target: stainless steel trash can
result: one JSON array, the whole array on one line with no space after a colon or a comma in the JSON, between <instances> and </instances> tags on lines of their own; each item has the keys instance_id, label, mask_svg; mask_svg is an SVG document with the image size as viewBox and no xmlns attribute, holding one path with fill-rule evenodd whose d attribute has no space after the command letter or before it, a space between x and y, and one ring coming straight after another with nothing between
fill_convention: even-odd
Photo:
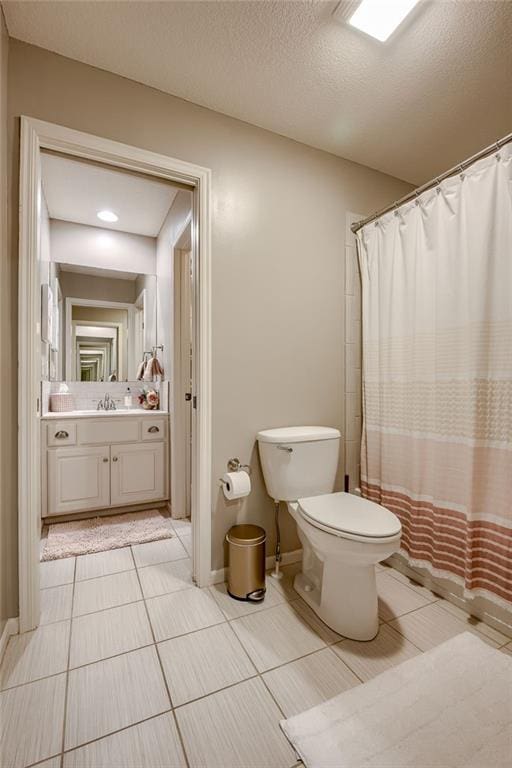
<instances>
[{"instance_id":1,"label":"stainless steel trash can","mask_svg":"<svg viewBox=\"0 0 512 768\"><path fill-rule=\"evenodd\" d=\"M226 536L229 551L228 584L228 594L235 599L255 602L263 601L265 594L265 548L266 534L264 529L258 526L249 524L244 524L231 527Z\"/></svg>"}]
</instances>

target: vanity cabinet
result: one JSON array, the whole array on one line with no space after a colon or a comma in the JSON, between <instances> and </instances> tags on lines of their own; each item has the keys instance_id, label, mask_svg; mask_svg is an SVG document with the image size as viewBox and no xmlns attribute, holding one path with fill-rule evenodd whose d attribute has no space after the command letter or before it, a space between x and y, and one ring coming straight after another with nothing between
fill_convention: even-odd
<instances>
[{"instance_id":1,"label":"vanity cabinet","mask_svg":"<svg viewBox=\"0 0 512 768\"><path fill-rule=\"evenodd\" d=\"M43 501L43 517L47 517L161 501L168 499L167 444L167 417L138 416L98 417L91 416L85 419L70 420L62 419L43 422L46 447L45 464L43 469L46 491Z\"/></svg>"},{"instance_id":2,"label":"vanity cabinet","mask_svg":"<svg viewBox=\"0 0 512 768\"><path fill-rule=\"evenodd\" d=\"M48 507L50 514L61 515L74 512L100 508L109 506L111 502L110 457L110 450L108 446L97 447L59 448L48 451Z\"/></svg>"},{"instance_id":3,"label":"vanity cabinet","mask_svg":"<svg viewBox=\"0 0 512 768\"><path fill-rule=\"evenodd\" d=\"M162 442L157 442L150 444L134 444L120 445L112 448L111 487L111 505L128 505L158 499L164 497L164 446Z\"/></svg>"}]
</instances>

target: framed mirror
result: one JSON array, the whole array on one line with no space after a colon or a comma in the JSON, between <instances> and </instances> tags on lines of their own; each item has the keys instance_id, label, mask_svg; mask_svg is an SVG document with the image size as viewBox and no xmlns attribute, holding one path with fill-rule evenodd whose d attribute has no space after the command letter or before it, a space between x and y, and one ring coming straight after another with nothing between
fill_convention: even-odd
<instances>
[{"instance_id":1,"label":"framed mirror","mask_svg":"<svg viewBox=\"0 0 512 768\"><path fill-rule=\"evenodd\" d=\"M50 314L46 325L54 338L51 347L52 362L50 379L57 380L92 382L134 380L140 362L144 353L156 345L157 279L155 275L128 273L115 274L112 270L91 269L63 263L53 263L53 277L45 309Z\"/></svg>"}]
</instances>

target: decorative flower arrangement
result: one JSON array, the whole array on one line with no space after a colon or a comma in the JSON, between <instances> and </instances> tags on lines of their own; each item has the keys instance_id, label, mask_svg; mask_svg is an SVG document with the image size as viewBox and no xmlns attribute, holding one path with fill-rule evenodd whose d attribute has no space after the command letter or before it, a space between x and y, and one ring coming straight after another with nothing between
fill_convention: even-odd
<instances>
[{"instance_id":1,"label":"decorative flower arrangement","mask_svg":"<svg viewBox=\"0 0 512 768\"><path fill-rule=\"evenodd\" d=\"M153 389L144 386L138 397L139 402L142 408L150 410L158 409L159 405L159 396L158 392Z\"/></svg>"}]
</instances>

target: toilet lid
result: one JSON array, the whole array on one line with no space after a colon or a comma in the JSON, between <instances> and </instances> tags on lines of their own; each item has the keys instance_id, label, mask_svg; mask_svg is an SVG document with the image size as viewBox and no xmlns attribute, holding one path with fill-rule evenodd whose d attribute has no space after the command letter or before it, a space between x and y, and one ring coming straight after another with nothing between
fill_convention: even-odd
<instances>
[{"instance_id":1,"label":"toilet lid","mask_svg":"<svg viewBox=\"0 0 512 768\"><path fill-rule=\"evenodd\" d=\"M355 495L343 492L304 498L297 501L304 516L312 523L331 530L336 533L372 538L384 538L397 535L401 530L401 524L397 516L392 512L376 503Z\"/></svg>"}]
</instances>

